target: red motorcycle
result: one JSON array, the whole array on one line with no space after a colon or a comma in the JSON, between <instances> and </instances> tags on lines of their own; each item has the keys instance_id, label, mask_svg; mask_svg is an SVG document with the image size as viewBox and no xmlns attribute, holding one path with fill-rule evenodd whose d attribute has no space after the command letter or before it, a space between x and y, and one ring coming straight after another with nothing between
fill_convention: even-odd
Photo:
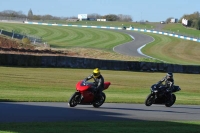
<instances>
[{"instance_id":1,"label":"red motorcycle","mask_svg":"<svg viewBox=\"0 0 200 133\"><path fill-rule=\"evenodd\" d=\"M96 96L96 91L94 89L94 83L92 82L87 82L83 80L79 81L76 85L76 89L78 91L74 93L71 97L68 104L70 107L74 107L78 104L89 105L93 105L93 107L97 108L101 106L104 102L106 98L106 96L104 92L101 92L103 93L99 96ZM111 83L109 82L104 82L104 89L102 90L106 90L109 87Z\"/></svg>"}]
</instances>

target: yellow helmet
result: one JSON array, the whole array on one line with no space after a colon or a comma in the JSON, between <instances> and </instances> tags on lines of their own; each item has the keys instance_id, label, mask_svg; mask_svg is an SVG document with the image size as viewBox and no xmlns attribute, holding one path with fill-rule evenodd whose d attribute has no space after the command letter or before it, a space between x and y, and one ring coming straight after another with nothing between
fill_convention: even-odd
<instances>
[{"instance_id":1,"label":"yellow helmet","mask_svg":"<svg viewBox=\"0 0 200 133\"><path fill-rule=\"evenodd\" d=\"M101 74L100 75L100 70L97 68L96 67L93 71L93 77L96 78L100 76Z\"/></svg>"}]
</instances>

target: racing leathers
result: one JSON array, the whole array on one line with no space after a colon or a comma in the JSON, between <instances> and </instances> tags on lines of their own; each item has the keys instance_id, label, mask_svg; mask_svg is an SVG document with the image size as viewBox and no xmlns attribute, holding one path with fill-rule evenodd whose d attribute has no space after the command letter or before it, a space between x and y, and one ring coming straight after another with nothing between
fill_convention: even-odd
<instances>
[{"instance_id":1,"label":"racing leathers","mask_svg":"<svg viewBox=\"0 0 200 133\"><path fill-rule=\"evenodd\" d=\"M174 84L174 79L172 78L170 78L166 76L167 77L165 77L158 82L160 83L165 82L166 92L166 94L167 98L171 99L171 95Z\"/></svg>"},{"instance_id":2,"label":"racing leathers","mask_svg":"<svg viewBox=\"0 0 200 133\"><path fill-rule=\"evenodd\" d=\"M93 89L97 92L96 93L97 96L101 95L102 90L103 92L104 84L104 79L102 75L98 76L99 77L94 78L93 74L91 75L86 78L85 77L85 81L89 80L93 78L94 80L94 84L95 88Z\"/></svg>"}]
</instances>

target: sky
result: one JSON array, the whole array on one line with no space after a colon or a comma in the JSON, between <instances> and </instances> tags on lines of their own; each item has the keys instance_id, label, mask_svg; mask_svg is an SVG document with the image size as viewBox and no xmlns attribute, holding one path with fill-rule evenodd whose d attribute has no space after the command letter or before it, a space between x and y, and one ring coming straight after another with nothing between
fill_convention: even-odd
<instances>
[{"instance_id":1,"label":"sky","mask_svg":"<svg viewBox=\"0 0 200 133\"><path fill-rule=\"evenodd\" d=\"M131 15L133 22L142 20L152 22L157 22L164 21L168 18L171 17L179 19L185 14L192 14L197 11L200 12L200 0L0 0L0 12L5 10L22 11L23 14L28 15L28 11L31 9L34 15L46 15L48 14L53 16L62 17L70 17L74 16L78 17L78 14L91 14L95 13L101 15L115 14L116 15L120 14L127 15Z\"/></svg>"}]
</instances>

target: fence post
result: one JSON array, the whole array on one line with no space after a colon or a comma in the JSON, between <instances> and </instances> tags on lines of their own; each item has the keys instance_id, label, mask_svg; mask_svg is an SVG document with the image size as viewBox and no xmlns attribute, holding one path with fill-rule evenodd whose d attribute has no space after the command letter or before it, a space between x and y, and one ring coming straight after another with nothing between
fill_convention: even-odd
<instances>
[{"instance_id":1,"label":"fence post","mask_svg":"<svg viewBox=\"0 0 200 133\"><path fill-rule=\"evenodd\" d=\"M12 30L13 33L12 38L13 40L14 35L14 31Z\"/></svg>"},{"instance_id":2,"label":"fence post","mask_svg":"<svg viewBox=\"0 0 200 133\"><path fill-rule=\"evenodd\" d=\"M2 28L0 34L2 34L3 29Z\"/></svg>"}]
</instances>

